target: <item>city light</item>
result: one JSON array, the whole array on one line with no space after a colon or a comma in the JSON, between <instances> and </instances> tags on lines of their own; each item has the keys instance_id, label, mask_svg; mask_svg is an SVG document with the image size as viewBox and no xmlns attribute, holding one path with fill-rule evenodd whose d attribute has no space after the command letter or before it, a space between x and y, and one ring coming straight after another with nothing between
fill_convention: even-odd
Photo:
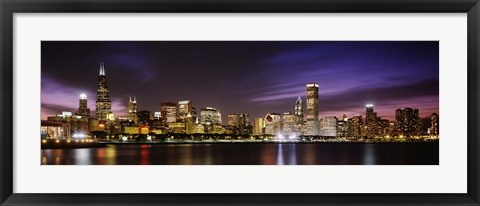
<instances>
[{"instance_id":1,"label":"city light","mask_svg":"<svg viewBox=\"0 0 480 206\"><path fill-rule=\"evenodd\" d=\"M85 134L79 133L75 133L71 136L74 138L85 138L88 136Z\"/></svg>"}]
</instances>

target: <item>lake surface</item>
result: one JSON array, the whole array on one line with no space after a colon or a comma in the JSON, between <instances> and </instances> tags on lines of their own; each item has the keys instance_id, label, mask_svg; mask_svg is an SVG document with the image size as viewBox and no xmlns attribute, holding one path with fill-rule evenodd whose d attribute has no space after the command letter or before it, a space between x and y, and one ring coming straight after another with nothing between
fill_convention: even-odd
<instances>
[{"instance_id":1,"label":"lake surface","mask_svg":"<svg viewBox=\"0 0 480 206\"><path fill-rule=\"evenodd\" d=\"M114 144L101 148L63 149L41 149L41 165L48 165L439 165L439 142L420 142L418 143L296 143L289 143L275 144L271 143L237 144L233 143L197 144Z\"/></svg>"}]
</instances>

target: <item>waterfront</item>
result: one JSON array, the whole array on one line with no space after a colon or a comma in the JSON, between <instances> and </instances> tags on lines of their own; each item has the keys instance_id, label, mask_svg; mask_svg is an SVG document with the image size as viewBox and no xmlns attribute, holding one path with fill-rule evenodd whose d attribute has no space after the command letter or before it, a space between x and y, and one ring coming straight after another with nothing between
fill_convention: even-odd
<instances>
[{"instance_id":1,"label":"waterfront","mask_svg":"<svg viewBox=\"0 0 480 206\"><path fill-rule=\"evenodd\" d=\"M409 143L264 143L250 144L246 143L204 144L110 144L105 147L99 148L59 149L41 149L41 165L48 165L439 165L439 142L411 142Z\"/></svg>"}]
</instances>

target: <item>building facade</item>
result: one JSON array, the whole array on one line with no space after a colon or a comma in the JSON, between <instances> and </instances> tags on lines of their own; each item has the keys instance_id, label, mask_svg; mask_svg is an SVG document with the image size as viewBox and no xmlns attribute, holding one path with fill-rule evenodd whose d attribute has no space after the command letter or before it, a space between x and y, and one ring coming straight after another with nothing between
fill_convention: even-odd
<instances>
[{"instance_id":1,"label":"building facade","mask_svg":"<svg viewBox=\"0 0 480 206\"><path fill-rule=\"evenodd\" d=\"M265 134L274 135L281 132L281 115L277 113L268 113L264 119L265 125Z\"/></svg>"},{"instance_id":2,"label":"building facade","mask_svg":"<svg viewBox=\"0 0 480 206\"><path fill-rule=\"evenodd\" d=\"M239 134L250 134L251 132L251 127L250 123L249 114L245 113L243 113L239 115L238 128Z\"/></svg>"},{"instance_id":3,"label":"building facade","mask_svg":"<svg viewBox=\"0 0 480 206\"><path fill-rule=\"evenodd\" d=\"M319 135L323 137L336 137L337 135L337 118L333 116L328 116L326 117L322 117L319 122L319 124L320 130Z\"/></svg>"},{"instance_id":4,"label":"building facade","mask_svg":"<svg viewBox=\"0 0 480 206\"><path fill-rule=\"evenodd\" d=\"M296 126L297 122L296 115L291 113L292 112L285 112L283 115L283 122L282 127L283 133L288 134L298 134L298 131Z\"/></svg>"},{"instance_id":5,"label":"building facade","mask_svg":"<svg viewBox=\"0 0 480 206\"><path fill-rule=\"evenodd\" d=\"M318 129L318 114L319 110L318 105L319 107L318 96L319 98L318 89L318 84L312 83L310 83L306 85L306 118L305 135L318 135L319 130Z\"/></svg>"},{"instance_id":6,"label":"building facade","mask_svg":"<svg viewBox=\"0 0 480 206\"><path fill-rule=\"evenodd\" d=\"M137 104L136 97L134 96L133 102L131 96L129 99L128 108L128 112L127 117L128 121L133 122L135 124L139 123L138 122L137 112L138 109Z\"/></svg>"},{"instance_id":7,"label":"building facade","mask_svg":"<svg viewBox=\"0 0 480 206\"><path fill-rule=\"evenodd\" d=\"M86 117L90 117L90 108L88 108L87 100L87 96L85 94L81 94L79 100L79 107L76 113L74 113L78 116Z\"/></svg>"},{"instance_id":8,"label":"building facade","mask_svg":"<svg viewBox=\"0 0 480 206\"><path fill-rule=\"evenodd\" d=\"M263 135L264 133L264 129L265 125L264 122L264 118L255 118L254 123L254 129L253 134L256 135Z\"/></svg>"},{"instance_id":9,"label":"building facade","mask_svg":"<svg viewBox=\"0 0 480 206\"><path fill-rule=\"evenodd\" d=\"M162 102L160 108L162 123L163 125L167 125L169 123L173 123L177 121L177 104L172 102Z\"/></svg>"},{"instance_id":10,"label":"building facade","mask_svg":"<svg viewBox=\"0 0 480 206\"><path fill-rule=\"evenodd\" d=\"M211 125L218 124L222 124L221 113L216 108L210 107L205 107L207 108L202 108L200 112L200 123L205 125L208 124L213 124Z\"/></svg>"},{"instance_id":11,"label":"building facade","mask_svg":"<svg viewBox=\"0 0 480 206\"><path fill-rule=\"evenodd\" d=\"M178 106L178 116L177 121L180 122L185 122L188 114L192 114L193 110L192 102L189 100L182 100L184 101L179 101Z\"/></svg>"},{"instance_id":12,"label":"building facade","mask_svg":"<svg viewBox=\"0 0 480 206\"><path fill-rule=\"evenodd\" d=\"M431 119L430 136L437 137L439 136L439 117L437 113L432 113L431 116L430 121Z\"/></svg>"},{"instance_id":13,"label":"building facade","mask_svg":"<svg viewBox=\"0 0 480 206\"><path fill-rule=\"evenodd\" d=\"M233 127L237 127L237 115L235 114L228 114L228 126Z\"/></svg>"},{"instance_id":14,"label":"building facade","mask_svg":"<svg viewBox=\"0 0 480 206\"><path fill-rule=\"evenodd\" d=\"M107 85L106 79L106 75L104 65L103 61L102 63L101 61L100 66L99 76L98 83L97 97L96 106L96 118L100 121L114 120L111 108L111 102L109 97L109 93L110 91Z\"/></svg>"}]
</instances>

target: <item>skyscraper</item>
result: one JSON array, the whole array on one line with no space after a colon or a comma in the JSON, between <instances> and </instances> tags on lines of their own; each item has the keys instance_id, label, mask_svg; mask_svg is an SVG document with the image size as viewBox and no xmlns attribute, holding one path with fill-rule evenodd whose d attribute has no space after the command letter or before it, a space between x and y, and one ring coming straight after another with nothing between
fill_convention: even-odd
<instances>
[{"instance_id":1,"label":"skyscraper","mask_svg":"<svg viewBox=\"0 0 480 206\"><path fill-rule=\"evenodd\" d=\"M228 114L228 126L235 127L237 127L237 115L235 114Z\"/></svg>"},{"instance_id":2,"label":"skyscraper","mask_svg":"<svg viewBox=\"0 0 480 206\"><path fill-rule=\"evenodd\" d=\"M432 113L431 116L431 123L430 134L431 136L438 137L439 133L439 118L437 113Z\"/></svg>"},{"instance_id":3,"label":"skyscraper","mask_svg":"<svg viewBox=\"0 0 480 206\"><path fill-rule=\"evenodd\" d=\"M306 85L306 118L307 122L306 123L305 134L308 135L318 135L318 114L319 110L318 105L318 84L312 83L310 83Z\"/></svg>"},{"instance_id":4,"label":"skyscraper","mask_svg":"<svg viewBox=\"0 0 480 206\"><path fill-rule=\"evenodd\" d=\"M133 100L133 102L130 96L128 106L128 112L127 117L130 122L134 122L136 124L138 119L137 114L137 103L135 95Z\"/></svg>"},{"instance_id":5,"label":"skyscraper","mask_svg":"<svg viewBox=\"0 0 480 206\"><path fill-rule=\"evenodd\" d=\"M179 101L178 106L178 116L177 121L180 122L185 122L185 120L188 114L192 114L193 110L192 106L192 102L189 100L185 100L183 101Z\"/></svg>"},{"instance_id":6,"label":"skyscraper","mask_svg":"<svg viewBox=\"0 0 480 206\"><path fill-rule=\"evenodd\" d=\"M363 119L361 115L355 115L352 119L352 133L353 137L362 137L363 135Z\"/></svg>"},{"instance_id":7,"label":"skyscraper","mask_svg":"<svg viewBox=\"0 0 480 206\"><path fill-rule=\"evenodd\" d=\"M374 105L372 104L367 104L366 107L366 113L365 126L366 124L365 135L368 137L373 137L377 135L378 134L377 115L374 111Z\"/></svg>"},{"instance_id":8,"label":"skyscraper","mask_svg":"<svg viewBox=\"0 0 480 206\"><path fill-rule=\"evenodd\" d=\"M165 125L168 123L172 123L176 122L177 110L177 104L172 102L162 102L160 108L161 112L162 124Z\"/></svg>"},{"instance_id":9,"label":"skyscraper","mask_svg":"<svg viewBox=\"0 0 480 206\"><path fill-rule=\"evenodd\" d=\"M327 137L336 137L337 135L337 118L333 116L328 116L326 117L322 117L320 120L320 136Z\"/></svg>"},{"instance_id":10,"label":"skyscraper","mask_svg":"<svg viewBox=\"0 0 480 206\"><path fill-rule=\"evenodd\" d=\"M296 124L299 125L303 124L304 116L303 107L303 103L301 97L299 96L296 101L295 103L294 114L296 118Z\"/></svg>"},{"instance_id":11,"label":"skyscraper","mask_svg":"<svg viewBox=\"0 0 480 206\"><path fill-rule=\"evenodd\" d=\"M366 122L364 122L368 125L370 123L374 122L376 119L376 113L374 113L374 107L373 109L374 105L372 104L367 104L366 107Z\"/></svg>"},{"instance_id":12,"label":"skyscraper","mask_svg":"<svg viewBox=\"0 0 480 206\"><path fill-rule=\"evenodd\" d=\"M76 113L76 115L84 117L90 117L90 108L88 108L87 101L87 96L85 94L81 94L79 100L79 107Z\"/></svg>"},{"instance_id":13,"label":"skyscraper","mask_svg":"<svg viewBox=\"0 0 480 206\"><path fill-rule=\"evenodd\" d=\"M221 115L220 110L219 112L216 108L210 107L205 107L207 108L202 108L200 112L200 120L201 124L213 124L222 124Z\"/></svg>"},{"instance_id":14,"label":"skyscraper","mask_svg":"<svg viewBox=\"0 0 480 206\"><path fill-rule=\"evenodd\" d=\"M295 125L296 127L296 116L290 112L284 112L283 117L283 125L282 127L283 133L288 134L297 134L298 130L297 132Z\"/></svg>"},{"instance_id":15,"label":"skyscraper","mask_svg":"<svg viewBox=\"0 0 480 206\"><path fill-rule=\"evenodd\" d=\"M265 123L265 134L275 135L280 132L281 132L281 118L280 114L276 113L270 113L268 114L267 114L264 121Z\"/></svg>"},{"instance_id":16,"label":"skyscraper","mask_svg":"<svg viewBox=\"0 0 480 206\"><path fill-rule=\"evenodd\" d=\"M401 109L397 109L396 112L396 118L395 116L396 122L396 135L402 135L400 136L410 137L414 136L421 135L421 125L422 125L419 117L419 113L418 109L414 108L404 108L403 110Z\"/></svg>"},{"instance_id":17,"label":"skyscraper","mask_svg":"<svg viewBox=\"0 0 480 206\"><path fill-rule=\"evenodd\" d=\"M264 119L262 118L255 118L254 123L254 129L253 134L256 135L262 135L264 132Z\"/></svg>"},{"instance_id":18,"label":"skyscraper","mask_svg":"<svg viewBox=\"0 0 480 206\"><path fill-rule=\"evenodd\" d=\"M97 95L96 108L96 118L100 121L105 121L111 118L108 117L112 117L111 104L111 102L109 98L109 92L110 92L106 82L106 75L105 71L104 64L105 63L101 62L100 65Z\"/></svg>"},{"instance_id":19,"label":"skyscraper","mask_svg":"<svg viewBox=\"0 0 480 206\"><path fill-rule=\"evenodd\" d=\"M249 117L249 114L244 113L239 115L239 123L238 121L239 133L242 134L250 134L251 129Z\"/></svg>"}]
</instances>

